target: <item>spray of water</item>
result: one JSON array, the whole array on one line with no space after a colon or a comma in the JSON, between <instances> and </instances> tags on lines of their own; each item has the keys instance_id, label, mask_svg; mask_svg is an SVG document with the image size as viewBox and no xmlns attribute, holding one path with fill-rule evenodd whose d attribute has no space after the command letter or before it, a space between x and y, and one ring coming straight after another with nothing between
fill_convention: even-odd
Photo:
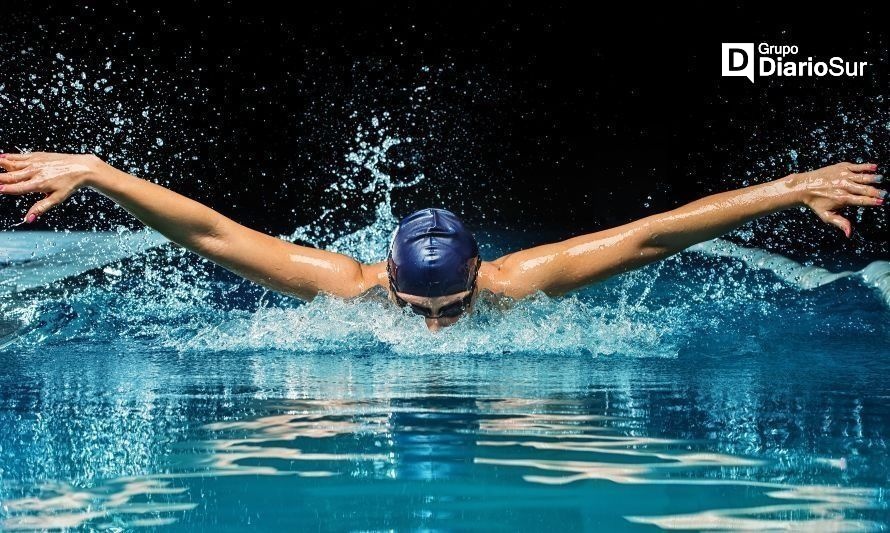
<instances>
[{"instance_id":1,"label":"spray of water","mask_svg":"<svg viewBox=\"0 0 890 533\"><path fill-rule=\"evenodd\" d=\"M556 301L543 296L519 303L509 312L483 302L475 315L434 337L420 320L371 295L348 302L322 296L307 305L274 298L252 288L178 249L167 246L108 265L104 263L109 245L101 234L82 234L71 240L61 253L49 254L42 262L44 271L63 279L49 289L38 285L8 301L4 312L26 325L22 343L67 342L81 337L99 341L113 338L150 339L155 343L184 350L236 350L279 349L322 352L329 351L383 349L403 354L436 353L498 353L541 351L541 337L549 339L544 349L555 353L580 352L595 354L634 353L643 356L675 356L677 346L664 340L667 324L677 323L683 311L664 308L648 309L645 302L652 273L627 277L615 290L617 298L589 298L579 295ZM385 254L389 237L397 222L392 205L393 191L410 188L424 180L422 175L399 183L381 169L390 163L390 148L410 140L382 134L380 144L367 143L359 127L355 149L344 157L345 170L328 188L335 193L346 191L379 198L370 224L338 236L325 222L345 206L335 203L324 210L318 222L299 228L287 238L325 247L367 261L380 260ZM13 270L39 279L33 262L13 263ZM67 264L95 268L86 275L53 266L62 260ZM148 233L133 249L155 246L159 241ZM47 255L53 244L36 245L35 255ZM100 313L104 328L94 328L94 314ZM378 121L372 118L371 125L381 134Z\"/></svg>"},{"instance_id":2,"label":"spray of water","mask_svg":"<svg viewBox=\"0 0 890 533\"><path fill-rule=\"evenodd\" d=\"M420 320L372 296L348 302L322 297L307 305L265 292L173 246L160 246L156 234L136 234L129 240L141 242L120 254L122 235L84 234L68 238L39 238L16 245L26 253L11 253L10 240L4 236L1 283L7 296L0 305L4 346L16 342L34 345L80 339L99 341L135 339L184 350L251 350L271 348L307 351L383 349L399 354L544 352L674 357L689 339L779 311L784 306L821 306L798 291L810 288L781 273L795 269L780 260L748 260L751 250L701 248L707 258L687 254L556 301L542 296L517 303L509 312L483 302L475 315L436 335L429 334ZM121 168L145 175L155 174L157 153L164 150L164 174L174 174L183 163L195 159L193 134L150 95L117 88L113 80L138 74L128 67L106 62L104 75L85 69L60 54L54 58L59 67L48 77L33 75L18 84L31 96L16 102L0 84L0 105L26 107L36 119L16 127L52 132L52 124L36 118L57 112L83 126L73 144L40 148L100 152ZM430 183L415 160L423 140L403 133L404 118L384 110L352 112L353 130L345 154L320 177L325 186L317 218L282 237L351 255L365 262L381 261L398 218L393 202ZM753 147L754 172L770 170L769 174L812 166L815 161L801 161L797 150L777 154L768 142ZM819 153L827 161L847 156L850 148L825 141L832 125L823 125L811 131L800 153ZM493 231L481 245L487 260L531 242ZM885 113L840 113L849 127L875 133ZM72 199L70 208L104 222L105 208L93 194ZM887 265L874 264L857 277L886 294ZM750 240L775 220L737 232L735 239ZM181 91L173 84L162 89L199 102L202 89ZM406 113L414 120L423 110L413 91ZM771 230L774 235L802 233L790 222ZM166 132L145 138L140 131ZM819 279L842 279L828 272Z\"/></svg>"},{"instance_id":3,"label":"spray of water","mask_svg":"<svg viewBox=\"0 0 890 533\"><path fill-rule=\"evenodd\" d=\"M390 133L381 118L372 117L368 129L359 124L354 139L355 147L345 155L343 162L346 170L338 175L325 192L340 200L325 207L320 217L312 223L297 228L287 239L293 241L301 241L333 251L350 255L364 262L380 261L385 255L389 239L398 222L393 210L393 192L399 189L409 189L416 186L426 178L422 173L409 180L400 182L389 175L384 169L392 164L399 168L405 168L405 161L392 159L391 149L401 144L414 142L411 137L401 138ZM373 207L373 218L368 225L340 235L331 228L330 221L347 218L349 206L341 200L345 196L358 196L362 201L359 208L366 210ZM382 112L382 119L387 120L390 116L388 112Z\"/></svg>"}]
</instances>

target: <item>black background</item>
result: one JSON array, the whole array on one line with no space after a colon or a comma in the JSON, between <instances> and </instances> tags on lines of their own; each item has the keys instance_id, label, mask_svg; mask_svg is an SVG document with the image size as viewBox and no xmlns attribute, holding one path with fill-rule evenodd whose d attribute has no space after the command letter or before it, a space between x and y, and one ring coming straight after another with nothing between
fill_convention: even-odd
<instances>
[{"instance_id":1,"label":"black background","mask_svg":"<svg viewBox=\"0 0 890 533\"><path fill-rule=\"evenodd\" d=\"M843 160L886 162L890 151L889 30L883 13L863 3L813 12L813 4L745 3L721 6L618 3L599 10L590 4L450 3L396 4L294 3L287 11L269 2L182 2L163 8L121 3L59 8L34 4L6 9L0 42L0 148L96 152L117 166L165 184L257 229L284 235L317 219L327 207L338 207L326 223L338 232L346 222L368 222L380 192L344 194L327 188L352 167L345 162L359 125L367 131L373 116L383 120L386 135L413 140L396 146L384 170L399 182L426 175L420 186L392 193L396 216L429 204L452 208L477 227L552 229L566 236L614 225L712 193ZM866 259L887 256L887 213L883 208L859 215L857 237L849 241L808 213L788 212L756 225L742 240L793 254L851 251ZM797 44L804 55L870 61L864 78L745 79L720 77L720 42ZM90 192L41 220L35 228L108 229L118 224L138 227L126 214ZM16 223L26 208L22 200L0 197L0 224ZM65 94L49 94L52 86L68 88ZM370 175L362 169L356 178L366 183ZM83 89L71 89L80 74Z\"/></svg>"}]
</instances>

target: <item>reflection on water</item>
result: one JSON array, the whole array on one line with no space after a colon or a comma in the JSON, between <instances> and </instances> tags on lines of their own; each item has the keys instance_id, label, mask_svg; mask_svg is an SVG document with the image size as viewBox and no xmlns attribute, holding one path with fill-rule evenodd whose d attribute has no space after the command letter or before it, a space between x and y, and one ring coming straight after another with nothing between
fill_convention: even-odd
<instances>
[{"instance_id":1,"label":"reflection on water","mask_svg":"<svg viewBox=\"0 0 890 533\"><path fill-rule=\"evenodd\" d=\"M800 503L774 504L740 508L713 509L695 513L644 517L635 516L627 517L631 522L654 525L669 530L698 530L705 529L762 531L769 530L820 531L870 531L882 529L881 524L863 520L851 520L844 517L844 512L849 510L874 508L877 491L873 490L815 486L791 487L765 483L748 483L749 486L777 490L765 493L769 497L781 500L801 500ZM792 517L783 520L780 515Z\"/></svg>"},{"instance_id":2,"label":"reflection on water","mask_svg":"<svg viewBox=\"0 0 890 533\"><path fill-rule=\"evenodd\" d=\"M78 489L66 483L48 483L24 489L34 495L2 501L2 508L6 518L0 522L3 530L13 531L75 528L90 524L98 528L156 526L171 524L177 519L174 513L192 510L197 504L188 502L170 503L151 501L154 496L180 495L188 489L169 487L167 483L149 479L129 481L116 480L94 490Z\"/></svg>"},{"instance_id":3,"label":"reflection on water","mask_svg":"<svg viewBox=\"0 0 890 533\"><path fill-rule=\"evenodd\" d=\"M328 508L329 527L349 526L355 517L331 503L331 498L352 501L364 494L393 501L413 494L429 504L420 513L428 525L448 526L457 517L476 522L502 514L509 523L512 510L540 507L546 501L558 511L571 506L581 515L603 513L602 500L630 527L648 525L666 529L805 530L879 530L880 524L863 518L859 512L879 507L880 493L871 489L784 483L763 478L764 460L708 451L701 443L644 435L637 419L592 413L577 400L483 399L439 395L368 401L320 400L265 401L256 407L261 416L210 423L199 429L208 438L179 443L156 473L118 478L91 488L77 488L64 483L12 487L20 496L2 501L2 530L32 530L87 527L189 526L210 496L239 508L238 499L214 485L232 476L249 476L259 495L259 507L271 488L301 496L290 503L304 510ZM371 523L391 522L400 511L366 504L349 512L370 514ZM480 497L488 490L505 494ZM523 490L504 491L511 484Z\"/></svg>"}]
</instances>

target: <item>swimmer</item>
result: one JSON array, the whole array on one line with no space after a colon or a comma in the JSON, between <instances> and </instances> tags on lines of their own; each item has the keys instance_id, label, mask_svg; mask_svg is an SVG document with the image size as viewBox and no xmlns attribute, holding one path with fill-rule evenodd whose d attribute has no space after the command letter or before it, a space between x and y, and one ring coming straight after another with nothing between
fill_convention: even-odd
<instances>
[{"instance_id":1,"label":"swimmer","mask_svg":"<svg viewBox=\"0 0 890 533\"><path fill-rule=\"evenodd\" d=\"M0 154L0 195L44 194L28 211L23 221L30 224L85 186L106 196L170 240L241 276L279 292L309 300L321 293L343 298L353 298L379 286L387 291L392 302L422 317L432 331L452 325L471 310L481 290L517 300L540 291L554 297L670 256L694 244L716 238L754 219L798 206L807 206L822 220L839 228L849 238L852 224L839 213L846 206L882 206L887 193L872 185L883 181L874 164L840 163L808 172L797 173L769 182L709 196L678 208L631 222L625 225L511 253L493 261L482 261L475 237L452 212L433 208L420 210L403 219L393 236L386 261L366 265L345 255L290 243L241 225L203 205L156 184L119 171L93 155L32 153L24 154Z\"/></svg>"}]
</instances>

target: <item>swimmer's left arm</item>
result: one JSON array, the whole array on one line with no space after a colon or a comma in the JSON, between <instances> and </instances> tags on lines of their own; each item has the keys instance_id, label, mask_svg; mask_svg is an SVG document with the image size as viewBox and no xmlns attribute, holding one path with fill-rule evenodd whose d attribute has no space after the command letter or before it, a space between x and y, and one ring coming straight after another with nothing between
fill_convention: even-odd
<instances>
[{"instance_id":1,"label":"swimmer's left arm","mask_svg":"<svg viewBox=\"0 0 890 533\"><path fill-rule=\"evenodd\" d=\"M508 296L520 298L538 291L553 295L564 293L673 255L694 244L718 237L752 220L793 207L805 205L812 209L822 220L839 228L849 237L852 224L838 212L846 206L877 206L883 204L886 192L873 187L881 178L875 175L876 165L841 163L810 172L795 174L774 181L709 196L670 211L648 217L619 227L517 252L499 259L491 264L496 271L490 274L494 288Z\"/></svg>"}]
</instances>

